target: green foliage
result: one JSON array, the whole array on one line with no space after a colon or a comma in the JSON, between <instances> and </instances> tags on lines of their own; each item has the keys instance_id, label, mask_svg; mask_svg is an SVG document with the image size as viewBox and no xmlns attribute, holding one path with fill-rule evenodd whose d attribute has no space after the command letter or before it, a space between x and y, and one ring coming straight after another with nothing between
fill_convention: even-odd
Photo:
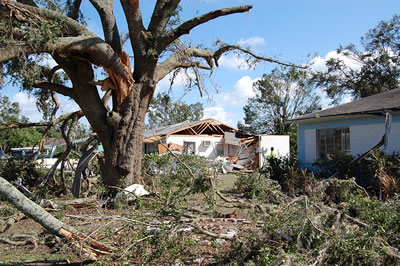
<instances>
[{"instance_id":1,"label":"green foliage","mask_svg":"<svg viewBox=\"0 0 400 266\"><path fill-rule=\"evenodd\" d=\"M354 184L347 181L337 180L338 187L349 188L348 198L339 205L331 202L327 205L322 204L318 198L296 197L288 204L269 206L268 213L262 220L264 225L261 229L257 230L246 236L246 241L240 241L234 242L231 252L219 259L219 264L242 263L253 263L257 265L362 265L397 265L399 261L398 254L400 229L398 221L400 214L400 205L398 199L390 200L384 203L362 197L359 193L351 190Z\"/></svg>"},{"instance_id":2,"label":"green foliage","mask_svg":"<svg viewBox=\"0 0 400 266\"><path fill-rule=\"evenodd\" d=\"M380 199L384 199L391 197L400 192L400 159L399 155L387 155L378 150L361 160L349 166L349 163L353 160L353 156L337 156L330 160L318 160L312 165L318 168L317 175L320 178L328 178L335 174L335 177L341 179L355 178L359 184L369 189L369 190L373 195L377 195Z\"/></svg>"},{"instance_id":3,"label":"green foliage","mask_svg":"<svg viewBox=\"0 0 400 266\"><path fill-rule=\"evenodd\" d=\"M299 166L297 158L294 156L282 156L280 157L272 157L266 158L267 162L264 166L260 171L268 175L272 180L276 180L280 185L284 191L288 191L293 189L293 184L300 174L298 172Z\"/></svg>"},{"instance_id":4,"label":"green foliage","mask_svg":"<svg viewBox=\"0 0 400 266\"><path fill-rule=\"evenodd\" d=\"M336 177L341 179L353 177L357 176L360 165L361 164L357 164L352 167L347 166L354 158L350 155L339 155L329 159L319 159L314 162L313 166L318 168L317 175L322 178L327 178L338 172Z\"/></svg>"},{"instance_id":5,"label":"green foliage","mask_svg":"<svg viewBox=\"0 0 400 266\"><path fill-rule=\"evenodd\" d=\"M54 74L49 80L49 75L52 69L47 65L43 65L47 59L46 55L38 54L34 56L23 54L21 50L21 55L17 58L10 60L2 65L0 73L2 78L7 77L7 83L3 84L0 81L0 87L9 83L33 94L37 99L37 106L39 110L43 112L43 117L46 121L48 119L52 110L51 103L50 90L33 89L33 83L38 80L45 80L58 84L63 84L67 78L65 73L60 71ZM12 19L7 16L0 19L0 45L13 45L13 43L24 43L29 44L29 47L34 50L36 49L40 50L44 47L56 42L56 39L63 36L65 30L61 21L55 20L49 21L38 17L25 14L21 15L26 19ZM59 10L48 5L44 5L48 8L55 10ZM17 33L14 29L18 29ZM57 3L52 6L57 6Z\"/></svg>"},{"instance_id":6,"label":"green foliage","mask_svg":"<svg viewBox=\"0 0 400 266\"><path fill-rule=\"evenodd\" d=\"M186 121L199 121L203 116L204 107L200 102L192 104L189 105L180 100L173 102L168 93L159 93L152 101L149 107L148 114L148 128L155 128L163 126L170 125Z\"/></svg>"},{"instance_id":7,"label":"green foliage","mask_svg":"<svg viewBox=\"0 0 400 266\"><path fill-rule=\"evenodd\" d=\"M276 202L280 200L281 193L280 195L281 188L279 184L275 181L270 179L268 175L255 172L251 174L241 174L235 183L236 190L244 194L244 197L248 199L256 199L260 202Z\"/></svg>"},{"instance_id":8,"label":"green foliage","mask_svg":"<svg viewBox=\"0 0 400 266\"><path fill-rule=\"evenodd\" d=\"M33 146L38 143L41 138L40 132L35 128L24 128L20 129L8 129L0 130L0 149L7 151L12 147L26 147ZM20 109L18 103L14 103L10 102L8 97L0 95L0 126L8 125L12 123L18 122L22 122L24 123L29 122L27 118L20 115Z\"/></svg>"},{"instance_id":9,"label":"green foliage","mask_svg":"<svg viewBox=\"0 0 400 266\"><path fill-rule=\"evenodd\" d=\"M400 225L399 221L400 217L400 202L398 197L389 200L384 202L357 197L354 197L348 201L348 211L350 215L370 225L369 234L374 235L378 235L386 239L390 245L398 249L400 248Z\"/></svg>"},{"instance_id":10,"label":"green foliage","mask_svg":"<svg viewBox=\"0 0 400 266\"><path fill-rule=\"evenodd\" d=\"M350 94L355 98L362 98L385 91L398 88L400 79L400 59L399 54L400 48L400 15L395 15L388 21L382 21L374 28L370 30L365 36L361 38L362 49L357 48L354 44L338 48L337 53L342 57L332 58L326 62L326 71L317 71L314 75L313 79L316 85L324 89L330 98L337 102L342 98L344 94ZM345 63L345 60L352 62L351 65Z\"/></svg>"},{"instance_id":11,"label":"green foliage","mask_svg":"<svg viewBox=\"0 0 400 266\"><path fill-rule=\"evenodd\" d=\"M376 181L379 187L379 199L386 199L395 195L395 193L400 193L400 155L395 155L389 156L380 151L375 151L367 160L369 163L369 169Z\"/></svg>"},{"instance_id":12,"label":"green foliage","mask_svg":"<svg viewBox=\"0 0 400 266\"><path fill-rule=\"evenodd\" d=\"M212 176L205 157L200 156L188 155L177 155L176 157L169 154L157 155L159 154L144 154L142 158L142 174L145 182L161 195L165 202L165 206L173 209L175 208L185 201L185 197L190 194L205 193L210 189L210 181L206 178Z\"/></svg>"},{"instance_id":13,"label":"green foliage","mask_svg":"<svg viewBox=\"0 0 400 266\"><path fill-rule=\"evenodd\" d=\"M17 214L17 209L14 208L9 206L1 206L0 209L0 217L8 217L14 215L16 212Z\"/></svg>"},{"instance_id":14,"label":"green foliage","mask_svg":"<svg viewBox=\"0 0 400 266\"><path fill-rule=\"evenodd\" d=\"M46 172L46 170L39 167L38 166L35 161L28 160L22 159L9 159L7 160L0 160L0 176L4 177L8 182L14 181L18 178L22 178L22 184L29 188L33 188L37 181L43 177Z\"/></svg>"},{"instance_id":15,"label":"green foliage","mask_svg":"<svg viewBox=\"0 0 400 266\"><path fill-rule=\"evenodd\" d=\"M320 97L314 94L308 80L306 71L290 68L282 67L274 69L270 74L264 74L262 78L253 84L253 89L255 93L254 97L248 99L248 103L244 108L245 115L244 124L239 123L238 128L252 133L261 134L265 133L278 134L286 134L297 129L290 124L284 123L296 116L312 112L321 108L320 101Z\"/></svg>"},{"instance_id":16,"label":"green foliage","mask_svg":"<svg viewBox=\"0 0 400 266\"><path fill-rule=\"evenodd\" d=\"M197 258L198 243L189 234L189 236L183 232L171 232L171 230L164 230L160 228L155 228L156 232L149 232L148 230L144 230L138 233L136 237L137 240L141 240L130 254L131 258L127 258L129 262L135 261L135 264L144 264L153 263L167 265L175 264L180 265L192 262Z\"/></svg>"}]
</instances>

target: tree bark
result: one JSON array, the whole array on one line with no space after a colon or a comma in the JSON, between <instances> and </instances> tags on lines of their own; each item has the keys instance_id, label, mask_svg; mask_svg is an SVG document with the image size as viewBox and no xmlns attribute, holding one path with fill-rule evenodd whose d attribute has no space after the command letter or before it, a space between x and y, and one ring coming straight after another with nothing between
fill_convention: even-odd
<instances>
[{"instance_id":1,"label":"tree bark","mask_svg":"<svg viewBox=\"0 0 400 266\"><path fill-rule=\"evenodd\" d=\"M17 189L3 178L0 176L0 194L8 201L27 216L31 218L48 230L51 233L61 237L65 237L61 230L63 228L71 232L76 233L76 230L70 227L62 222L51 215L41 207L29 199L24 195Z\"/></svg>"},{"instance_id":2,"label":"tree bark","mask_svg":"<svg viewBox=\"0 0 400 266\"><path fill-rule=\"evenodd\" d=\"M0 195L4 197L8 201L27 216L31 218L41 225L51 233L60 237L65 238L70 241L82 251L89 255L91 259L96 259L97 255L110 254L111 249L103 244L79 232L73 228L65 224L51 215L45 210L34 202L29 199L17 189L3 178L0 176ZM89 245L81 246L84 241Z\"/></svg>"},{"instance_id":3,"label":"tree bark","mask_svg":"<svg viewBox=\"0 0 400 266\"><path fill-rule=\"evenodd\" d=\"M112 186L121 185L120 181L123 177L123 186L128 186L134 183L141 183L141 163L144 123L147 109L153 95L153 82L149 79L145 79L151 81L135 84L133 91L121 107L120 112L109 112L107 118L108 125L113 129L107 139L100 139L104 149L104 160L100 163L102 175L102 179L105 185L110 185Z\"/></svg>"}]
</instances>

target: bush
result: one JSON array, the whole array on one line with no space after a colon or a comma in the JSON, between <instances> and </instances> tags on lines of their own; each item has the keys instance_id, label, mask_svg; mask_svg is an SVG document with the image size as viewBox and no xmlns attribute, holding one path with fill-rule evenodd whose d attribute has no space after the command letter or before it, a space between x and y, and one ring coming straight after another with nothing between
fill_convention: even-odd
<instances>
[{"instance_id":1,"label":"bush","mask_svg":"<svg viewBox=\"0 0 400 266\"><path fill-rule=\"evenodd\" d=\"M358 184L368 189L370 193L377 195L381 199L385 199L392 196L396 193L400 192L400 160L399 155L387 155L378 150L372 153L368 156L350 166L348 165L354 158L350 156L342 156L336 157L331 160L319 160L312 165L316 166L319 170L316 175L321 178L328 178L336 173L335 178L343 179L354 178Z\"/></svg>"},{"instance_id":2,"label":"bush","mask_svg":"<svg viewBox=\"0 0 400 266\"><path fill-rule=\"evenodd\" d=\"M316 172L317 176L321 178L330 178L333 174L337 173L336 178L343 179L350 177L354 177L360 175L359 170L361 169L359 163L350 167L347 166L354 158L350 155L343 155L339 156L336 156L331 159L319 159L312 165L318 169Z\"/></svg>"},{"instance_id":3,"label":"bush","mask_svg":"<svg viewBox=\"0 0 400 266\"><path fill-rule=\"evenodd\" d=\"M46 173L46 169L39 167L38 166L35 161L30 160L26 159L10 159L6 160L0 160L0 175L4 178L9 182L14 181L21 177L22 181L22 184L28 188L32 188Z\"/></svg>"},{"instance_id":4,"label":"bush","mask_svg":"<svg viewBox=\"0 0 400 266\"><path fill-rule=\"evenodd\" d=\"M298 194L302 194L310 192L315 181L314 175L312 172L308 173L306 169L304 170L299 170L299 163L296 157L292 156L287 156L285 157L271 158L271 157L267 159L267 164L260 170L263 174L268 175L270 179L277 181L282 188L283 191Z\"/></svg>"},{"instance_id":5,"label":"bush","mask_svg":"<svg viewBox=\"0 0 400 266\"><path fill-rule=\"evenodd\" d=\"M153 192L159 193L166 201L166 205L172 207L182 201L188 194L204 193L210 189L211 185L210 179L214 178L214 174L210 169L205 158L201 156L189 155L178 155L174 156L170 154L165 154L161 155L155 154L144 154L142 160L142 175L146 184L152 188Z\"/></svg>"},{"instance_id":6,"label":"bush","mask_svg":"<svg viewBox=\"0 0 400 266\"><path fill-rule=\"evenodd\" d=\"M259 202L279 202L282 196L281 192L281 188L278 182L274 180L269 179L268 175L256 172L251 174L241 174L235 183L235 188L240 192L244 193L244 197L248 199L252 199L253 197L257 198Z\"/></svg>"}]
</instances>

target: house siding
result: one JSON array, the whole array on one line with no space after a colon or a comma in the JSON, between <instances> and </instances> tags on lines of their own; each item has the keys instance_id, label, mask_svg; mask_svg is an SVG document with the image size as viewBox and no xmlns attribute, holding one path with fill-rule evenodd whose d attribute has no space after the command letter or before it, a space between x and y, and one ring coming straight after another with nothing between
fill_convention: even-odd
<instances>
[{"instance_id":1,"label":"house siding","mask_svg":"<svg viewBox=\"0 0 400 266\"><path fill-rule=\"evenodd\" d=\"M270 155L271 151L271 147L274 147L274 152L276 156L281 156L285 157L290 155L290 139L288 135L261 135L259 139L259 145L257 149L257 151L259 154L259 160L260 166L264 166L264 156L267 157Z\"/></svg>"},{"instance_id":2,"label":"house siding","mask_svg":"<svg viewBox=\"0 0 400 266\"><path fill-rule=\"evenodd\" d=\"M174 143L183 146L184 142L194 142L195 144L195 151L196 155L198 155L206 157L206 158L213 159L217 157L216 145L221 144L225 146L229 146L228 145L224 145L224 139L221 135L221 137L209 136L184 136L172 135L167 137L167 141L166 139L167 144L172 143ZM209 146L205 146L201 143L204 141L211 141L211 145Z\"/></svg>"},{"instance_id":3,"label":"house siding","mask_svg":"<svg viewBox=\"0 0 400 266\"><path fill-rule=\"evenodd\" d=\"M350 131L350 148L352 156L356 156L365 152L380 141L384 133L384 129L385 117L381 116L367 116L354 118L349 117L328 121L324 121L324 118L305 121L298 124L298 152L299 160L304 167L311 167L313 162L317 159L317 152L316 137L315 133L317 129L348 127ZM398 153L400 152L400 113L396 113L392 115L392 121L388 144L387 154ZM313 158L313 153L316 156Z\"/></svg>"}]
</instances>

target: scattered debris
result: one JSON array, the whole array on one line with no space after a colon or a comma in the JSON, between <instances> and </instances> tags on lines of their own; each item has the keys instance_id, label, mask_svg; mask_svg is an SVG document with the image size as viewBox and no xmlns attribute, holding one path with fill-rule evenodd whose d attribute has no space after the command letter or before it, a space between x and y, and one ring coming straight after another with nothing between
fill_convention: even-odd
<instances>
[{"instance_id":1,"label":"scattered debris","mask_svg":"<svg viewBox=\"0 0 400 266\"><path fill-rule=\"evenodd\" d=\"M134 184L124 189L125 196L126 195L132 195L132 194L137 197L145 196L151 194L145 189L143 185L139 184Z\"/></svg>"},{"instance_id":2,"label":"scattered debris","mask_svg":"<svg viewBox=\"0 0 400 266\"><path fill-rule=\"evenodd\" d=\"M41 199L40 203L38 204L42 207L46 209L46 208L50 208L54 210L58 209L58 205L53 202L53 201L45 199Z\"/></svg>"}]
</instances>

